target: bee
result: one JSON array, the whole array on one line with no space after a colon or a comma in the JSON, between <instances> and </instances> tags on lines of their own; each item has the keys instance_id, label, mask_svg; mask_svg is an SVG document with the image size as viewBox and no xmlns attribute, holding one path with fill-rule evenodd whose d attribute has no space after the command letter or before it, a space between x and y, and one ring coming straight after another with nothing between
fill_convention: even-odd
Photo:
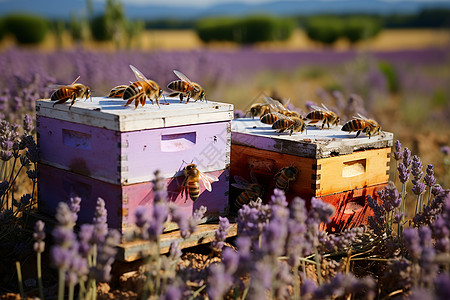
<instances>
[{"instance_id":1,"label":"bee","mask_svg":"<svg viewBox=\"0 0 450 300\"><path fill-rule=\"evenodd\" d=\"M126 88L123 92L122 99L128 102L124 105L127 106L132 102L135 101L135 108L137 108L140 102L143 107L144 106L147 98L153 103L153 99L159 107L159 100L162 95L162 90L157 83L153 81L146 78L138 69L131 65L130 67L134 73L138 81L134 82Z\"/></svg>"},{"instance_id":2,"label":"bee","mask_svg":"<svg viewBox=\"0 0 450 300\"><path fill-rule=\"evenodd\" d=\"M262 116L261 115L260 121L265 124L272 124L278 120L279 120L279 116L278 118L277 113L271 112L273 113L268 113Z\"/></svg>"},{"instance_id":3,"label":"bee","mask_svg":"<svg viewBox=\"0 0 450 300\"><path fill-rule=\"evenodd\" d=\"M335 113L327 108L323 103L322 106L323 107L319 107L314 105L312 107L314 110L309 113L306 117L307 120L309 120L308 125L314 123L318 123L316 122L322 121L322 130L326 124L330 129L330 124L334 126L335 126L339 125L340 121L340 117Z\"/></svg>"},{"instance_id":4,"label":"bee","mask_svg":"<svg viewBox=\"0 0 450 300\"><path fill-rule=\"evenodd\" d=\"M250 108L248 112L247 110L246 116L247 115L249 114L252 118L256 117L260 117L266 114L271 112L271 109L269 104L267 102L266 104L260 103L255 103L257 104L253 104Z\"/></svg>"},{"instance_id":5,"label":"bee","mask_svg":"<svg viewBox=\"0 0 450 300\"><path fill-rule=\"evenodd\" d=\"M120 85L118 86L117 86L112 89L107 97L110 98L123 98L124 91L128 88L128 85Z\"/></svg>"},{"instance_id":6,"label":"bee","mask_svg":"<svg viewBox=\"0 0 450 300\"><path fill-rule=\"evenodd\" d=\"M231 184L234 187L243 190L238 196L234 204L234 205L238 211L242 206L247 204L251 201L256 201L258 198L263 196L264 190L262 185L258 184L255 177L251 174L252 183L248 182L245 178L237 175L233 177L236 182Z\"/></svg>"},{"instance_id":7,"label":"bee","mask_svg":"<svg viewBox=\"0 0 450 300\"><path fill-rule=\"evenodd\" d=\"M352 120L347 121L342 127L342 131L353 132L353 131L357 131L355 138L358 137L361 132L367 134L370 138L371 136L379 134L381 130L381 126L375 120L369 119L363 116L358 113L356 117L354 116Z\"/></svg>"},{"instance_id":8,"label":"bee","mask_svg":"<svg viewBox=\"0 0 450 300\"><path fill-rule=\"evenodd\" d=\"M54 91L51 96L51 101L57 101L53 104L53 108L57 104L63 103L69 100L73 100L72 101L68 109L72 109L71 108L77 98L84 98L86 99L91 98L91 89L87 86L80 83L76 83L80 77L79 75L72 84L68 85L50 85L49 88L54 88L58 89Z\"/></svg>"},{"instance_id":9,"label":"bee","mask_svg":"<svg viewBox=\"0 0 450 300\"><path fill-rule=\"evenodd\" d=\"M172 70L175 74L180 80L173 81L169 83L167 87L174 92L168 95L172 97L180 96L180 102L182 102L184 97L187 97L186 103L188 103L190 99L196 100L202 100L200 101L206 100L205 90L197 83L193 82L185 75L177 70Z\"/></svg>"},{"instance_id":10,"label":"bee","mask_svg":"<svg viewBox=\"0 0 450 300\"><path fill-rule=\"evenodd\" d=\"M211 192L212 188L211 183L219 180L218 178L212 175L208 175L202 172L197 168L196 164L189 164L184 168L184 172L185 178L182 185L182 189L181 196L183 196L183 192L186 196L185 203L188 198L188 193L191 200L195 202L198 198L200 193L200 182L202 182L206 189Z\"/></svg>"},{"instance_id":11,"label":"bee","mask_svg":"<svg viewBox=\"0 0 450 300\"><path fill-rule=\"evenodd\" d=\"M286 191L289 189L289 185L290 181L295 181L298 171L296 167L292 166L288 166L290 167L285 167L279 170L277 174L275 175L276 183L275 182L276 188L277 188L281 190Z\"/></svg>"},{"instance_id":12,"label":"bee","mask_svg":"<svg viewBox=\"0 0 450 300\"><path fill-rule=\"evenodd\" d=\"M277 133L285 132L289 131L291 136L293 132L298 132L302 133L306 128L306 125L303 120L302 118L296 117L289 117L279 113L276 113L279 118L279 120L275 121L272 125L272 129L277 129Z\"/></svg>"}]
</instances>

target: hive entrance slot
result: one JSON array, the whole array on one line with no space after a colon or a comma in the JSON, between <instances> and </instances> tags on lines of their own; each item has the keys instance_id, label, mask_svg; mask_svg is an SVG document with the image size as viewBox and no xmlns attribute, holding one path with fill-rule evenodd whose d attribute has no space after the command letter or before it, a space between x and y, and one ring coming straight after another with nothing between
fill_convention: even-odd
<instances>
[{"instance_id":1,"label":"hive entrance slot","mask_svg":"<svg viewBox=\"0 0 450 300\"><path fill-rule=\"evenodd\" d=\"M366 172L366 159L358 159L360 160L356 160L345 162L343 163L342 176L342 177L346 178L347 177L353 177L357 176L362 175Z\"/></svg>"},{"instance_id":2,"label":"hive entrance slot","mask_svg":"<svg viewBox=\"0 0 450 300\"><path fill-rule=\"evenodd\" d=\"M185 133L171 134L161 135L161 152L172 152L183 151L193 147L196 143L196 132L189 132Z\"/></svg>"}]
</instances>

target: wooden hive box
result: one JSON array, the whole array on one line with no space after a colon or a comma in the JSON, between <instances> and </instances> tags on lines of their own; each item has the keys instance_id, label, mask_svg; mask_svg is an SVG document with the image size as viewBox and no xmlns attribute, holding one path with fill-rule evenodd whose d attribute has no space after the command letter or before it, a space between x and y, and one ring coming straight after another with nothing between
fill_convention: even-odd
<instances>
[{"instance_id":1,"label":"wooden hive box","mask_svg":"<svg viewBox=\"0 0 450 300\"><path fill-rule=\"evenodd\" d=\"M349 133L341 131L342 126L324 130L314 127L307 127L307 131L300 134L277 133L268 125L261 123L258 119L244 118L232 120L231 178L238 174L250 181L250 171L254 173L259 183L265 187L265 202L269 201L271 193L275 185L274 175L283 167L294 166L300 171L295 181L290 183L290 187L286 194L289 202L294 196L300 196L306 200L315 197L332 204L341 210L336 212L335 216L341 214L340 220L334 220L338 223L343 220L347 221L356 213L365 208L365 196L369 194L375 196L377 191L383 188L389 180L390 154L393 143L393 133L383 132L379 135L370 137L363 134L355 138L356 133ZM240 192L232 189L232 197ZM368 219L365 214L361 219ZM346 205L342 206L345 201Z\"/></svg>"},{"instance_id":2,"label":"wooden hive box","mask_svg":"<svg viewBox=\"0 0 450 300\"><path fill-rule=\"evenodd\" d=\"M201 102L179 103L179 99L167 99L168 104L159 106L148 103L135 109L132 105L124 107L124 100L99 97L95 97L88 101L79 100L69 109L69 104L61 104L53 106L53 102L47 99L36 101L37 123L37 137L40 154L39 171L39 210L44 213L54 215L58 201L68 201L73 192L82 198L79 219L81 223L91 222L97 198L101 197L105 200L108 211L108 221L110 226L125 232L130 224L134 224L134 210L139 205L152 205L154 172L159 169L163 177L167 179L169 199L181 207L186 214L190 214L201 205L207 206L209 216L223 215L227 212L228 204L229 168L231 139L231 121L233 117L233 105L211 101ZM195 203L181 195L181 186L184 179L183 168L191 162L195 163L200 171L217 176L220 180L212 184L212 192L205 191L201 184L200 196Z\"/></svg>"}]
</instances>

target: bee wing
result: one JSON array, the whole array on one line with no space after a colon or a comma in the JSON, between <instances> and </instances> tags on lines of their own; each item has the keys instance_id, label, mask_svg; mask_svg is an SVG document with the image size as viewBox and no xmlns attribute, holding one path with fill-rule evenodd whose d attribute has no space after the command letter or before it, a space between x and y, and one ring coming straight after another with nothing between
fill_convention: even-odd
<instances>
[{"instance_id":1,"label":"bee wing","mask_svg":"<svg viewBox=\"0 0 450 300\"><path fill-rule=\"evenodd\" d=\"M185 75L181 72L176 70L173 70L173 71L178 78L187 83L196 91L199 91L195 86L191 80Z\"/></svg>"},{"instance_id":2,"label":"bee wing","mask_svg":"<svg viewBox=\"0 0 450 300\"><path fill-rule=\"evenodd\" d=\"M292 123L294 123L294 121L289 117L283 114L276 112L273 113L280 119L285 119L291 122Z\"/></svg>"},{"instance_id":3,"label":"bee wing","mask_svg":"<svg viewBox=\"0 0 450 300\"><path fill-rule=\"evenodd\" d=\"M238 183L232 183L231 185L236 188L243 190L247 190L250 191L251 189L250 190L249 186Z\"/></svg>"},{"instance_id":4,"label":"bee wing","mask_svg":"<svg viewBox=\"0 0 450 300\"><path fill-rule=\"evenodd\" d=\"M147 80L148 84L150 85L152 89L156 91L159 90L159 86L157 85L155 81L149 80Z\"/></svg>"},{"instance_id":5,"label":"bee wing","mask_svg":"<svg viewBox=\"0 0 450 300\"><path fill-rule=\"evenodd\" d=\"M265 99L266 103L268 103L275 111L279 110L283 111L287 111L287 110L279 101L272 99L274 98L268 97L266 95Z\"/></svg>"},{"instance_id":6,"label":"bee wing","mask_svg":"<svg viewBox=\"0 0 450 300\"><path fill-rule=\"evenodd\" d=\"M200 171L199 172L199 181L203 181L202 182L207 190L211 192L212 190L211 183L219 180L218 178L212 175L208 174L208 175Z\"/></svg>"},{"instance_id":7,"label":"bee wing","mask_svg":"<svg viewBox=\"0 0 450 300\"><path fill-rule=\"evenodd\" d=\"M364 121L368 123L372 126L378 126L378 123L376 121L369 119L366 117L358 113L357 112L357 116L354 116L354 118Z\"/></svg>"},{"instance_id":8,"label":"bee wing","mask_svg":"<svg viewBox=\"0 0 450 300\"><path fill-rule=\"evenodd\" d=\"M137 80L140 81L144 81L148 82L149 80L144 76L146 75L142 75L144 74L140 72L137 68L132 65L129 65L132 70L133 71L135 75Z\"/></svg>"}]
</instances>

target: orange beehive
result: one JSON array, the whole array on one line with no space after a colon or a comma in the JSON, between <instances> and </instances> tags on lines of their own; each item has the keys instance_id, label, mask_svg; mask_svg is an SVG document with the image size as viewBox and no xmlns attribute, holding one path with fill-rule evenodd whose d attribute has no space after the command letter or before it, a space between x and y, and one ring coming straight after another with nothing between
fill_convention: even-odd
<instances>
[{"instance_id":1,"label":"orange beehive","mask_svg":"<svg viewBox=\"0 0 450 300\"><path fill-rule=\"evenodd\" d=\"M365 206L365 197L369 194L376 197L376 192L384 187L389 179L390 154L393 143L393 133L384 132L370 138L362 134L355 139L355 133L349 134L340 130L341 126L330 129L321 129L309 126L305 132L292 134L284 133L276 133L271 127L256 120L245 118L232 121L232 135L230 181L237 175L244 177L250 181L250 173L253 173L258 182L265 188L266 192L263 200L268 201L275 185L274 177L281 168L294 165L298 171L295 181L290 183L286 196L289 202L294 196L299 196L308 201L312 197L316 197L335 206L336 211L332 227L337 228L348 221L348 225L357 225L354 215L364 210L364 215L359 216L360 223L364 222L370 212ZM232 190L231 199L238 194L240 190Z\"/></svg>"}]
</instances>

